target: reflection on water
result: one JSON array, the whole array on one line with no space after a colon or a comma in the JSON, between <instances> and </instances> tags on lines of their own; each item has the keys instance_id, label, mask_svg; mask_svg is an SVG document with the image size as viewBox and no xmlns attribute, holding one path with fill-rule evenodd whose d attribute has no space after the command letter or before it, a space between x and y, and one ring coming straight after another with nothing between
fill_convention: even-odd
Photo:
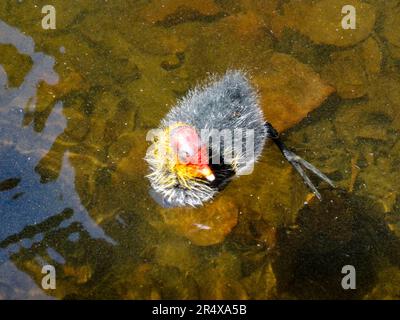
<instances>
[{"instance_id":1,"label":"reflection on water","mask_svg":"<svg viewBox=\"0 0 400 320\"><path fill-rule=\"evenodd\" d=\"M360 298L397 299L400 293L399 238L400 91L398 22L400 17L400 1L349 1L359 8L359 28L351 34L336 32L330 12L343 4L343 0L295 1L185 1L83 2L73 6L66 1L51 1L57 9L57 30L41 30L41 8L33 2L3 1L0 8L0 298L62 298L187 299ZM227 68L240 68L248 71L261 96L261 105L268 120L284 132L283 138L297 153L317 166L339 185L337 190L329 190L322 184L324 202L316 201L273 145L267 147L253 174L233 181L214 201L201 208L163 209L148 195L147 168L143 158L147 149L146 132L155 127L169 109L187 90L213 73L224 73ZM341 267L346 264L355 265L357 272L357 290L341 290ZM41 290L41 267L46 264L55 265L57 272L57 289Z\"/></svg>"},{"instance_id":2,"label":"reflection on water","mask_svg":"<svg viewBox=\"0 0 400 320\"><path fill-rule=\"evenodd\" d=\"M82 229L90 234L94 238L102 238L109 242L114 243L90 218L81 203L74 187L74 170L71 166L67 154L62 160L62 165L57 179L45 184L41 183L40 177L35 171L35 167L43 156L49 151L57 137L62 133L67 123L62 113L62 101L56 102L50 115L46 122L46 128L39 134L35 132L32 125L23 126L24 113L29 113L36 103L38 85L41 80L53 85L58 82L58 76L53 69L55 59L40 52L35 52L32 38L25 36L20 32L0 21L0 43L15 46L19 53L27 55L32 59L32 68L18 88L9 88L7 75L3 68L0 69L0 102L1 106L0 149L1 168L0 179L2 186L0 197L1 216L0 245L0 257L4 273L9 269L10 276L2 279L13 289L14 281L18 281L19 272L13 273L13 267L8 261L10 255L17 254L22 249L30 249L37 243L43 240L43 235L54 228L66 228L74 223L80 224ZM55 259L54 249L48 247L42 264L50 264L54 261L59 264L66 264L62 257ZM23 291L19 297L12 289L12 293L5 293L4 298L35 298L37 293L30 296Z\"/></svg>"}]
</instances>

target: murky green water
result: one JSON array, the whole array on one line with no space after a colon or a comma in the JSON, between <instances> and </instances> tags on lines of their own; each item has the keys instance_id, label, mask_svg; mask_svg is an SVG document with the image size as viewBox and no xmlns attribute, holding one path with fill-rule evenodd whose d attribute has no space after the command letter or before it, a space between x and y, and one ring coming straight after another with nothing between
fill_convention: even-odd
<instances>
[{"instance_id":1,"label":"murky green water","mask_svg":"<svg viewBox=\"0 0 400 320\"><path fill-rule=\"evenodd\" d=\"M80 299L85 298L138 299L268 299L336 298L398 299L400 295L400 198L398 185L400 160L400 1L217 0L69 1L4 1L0 6L0 298ZM148 145L145 138L148 130L155 128L174 103L192 87L213 73L222 74L229 68L245 69L260 93L262 107L269 121L283 131L283 138L289 146L332 178L338 186L333 190L321 183L323 203L311 197L301 180L272 145L268 145L253 174L233 181L213 202L200 209L162 209L148 195L147 167L143 159ZM341 7L351 3L357 10L357 30L343 30ZM354 265L357 276L357 290L343 290L341 269L344 265ZM42 290L42 265L56 266L56 290ZM41 23L43 6L49 4L56 8L56 30L43 30Z\"/></svg>"}]
</instances>

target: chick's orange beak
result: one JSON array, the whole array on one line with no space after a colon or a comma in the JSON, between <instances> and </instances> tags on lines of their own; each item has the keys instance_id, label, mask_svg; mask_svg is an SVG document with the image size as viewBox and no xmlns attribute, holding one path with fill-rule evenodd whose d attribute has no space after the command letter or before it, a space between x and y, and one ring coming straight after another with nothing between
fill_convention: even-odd
<instances>
[{"instance_id":1,"label":"chick's orange beak","mask_svg":"<svg viewBox=\"0 0 400 320\"><path fill-rule=\"evenodd\" d=\"M196 175L206 179L211 182L215 180L215 177L213 173L208 164L208 152L205 146L201 146L198 150L196 155L194 156L194 160L191 165L195 167Z\"/></svg>"},{"instance_id":2,"label":"chick's orange beak","mask_svg":"<svg viewBox=\"0 0 400 320\"><path fill-rule=\"evenodd\" d=\"M208 165L203 165L199 167L198 172L201 176L206 178L207 180L211 182L215 180L215 177L210 168Z\"/></svg>"}]
</instances>

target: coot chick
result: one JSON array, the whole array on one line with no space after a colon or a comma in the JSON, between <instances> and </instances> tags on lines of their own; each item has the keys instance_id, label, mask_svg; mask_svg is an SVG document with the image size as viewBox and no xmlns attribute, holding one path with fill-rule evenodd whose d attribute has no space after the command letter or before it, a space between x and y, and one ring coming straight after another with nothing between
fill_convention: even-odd
<instances>
[{"instance_id":1,"label":"coot chick","mask_svg":"<svg viewBox=\"0 0 400 320\"><path fill-rule=\"evenodd\" d=\"M332 181L312 165L288 149L280 139L278 133L269 122L265 121L261 110L259 106L257 94L249 82L244 72L230 69L221 79L214 76L209 79L206 84L198 86L193 89L175 105L161 122L160 127L152 137L153 145L149 148L145 158L150 168L149 180L152 188L150 192L153 198L164 207L200 206L205 202L211 200L234 176L250 173L254 163L261 154L265 143L269 138L275 143L289 163L293 166L303 179L305 183L320 200L321 195L306 174L304 168L309 170L332 186ZM224 137L215 137L222 132Z\"/></svg>"}]
</instances>

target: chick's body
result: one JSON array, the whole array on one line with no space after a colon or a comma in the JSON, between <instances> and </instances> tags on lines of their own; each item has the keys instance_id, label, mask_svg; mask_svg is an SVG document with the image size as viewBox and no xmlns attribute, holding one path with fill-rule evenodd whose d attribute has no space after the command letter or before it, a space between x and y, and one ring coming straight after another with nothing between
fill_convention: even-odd
<instances>
[{"instance_id":1,"label":"chick's body","mask_svg":"<svg viewBox=\"0 0 400 320\"><path fill-rule=\"evenodd\" d=\"M152 188L151 195L164 206L198 206L213 198L216 192L222 188L237 172L256 160L261 153L267 136L267 131L261 109L259 108L257 95L243 72L239 71L229 71L221 78L217 79L213 77L204 85L196 87L192 90L175 105L160 123L161 132L170 132L170 129L180 125L185 125L195 128L201 138L202 144L210 143L209 136L200 134L202 130L206 132L221 132L228 129L232 135L231 146L241 146L242 150L247 150L246 143L246 132L250 131L254 140L252 145L253 153L253 159L244 159L245 152L238 152L233 161L224 161L224 141L218 141L218 145L213 141L208 145L210 149L210 164L216 177L215 181L210 182L204 179L181 179L177 173L166 165L167 159L160 156L155 143L155 149L147 154L146 159L150 165L151 172L149 177ZM214 164L215 159L211 159L213 152L218 147L219 163ZM235 135L235 129L242 130L242 135ZM165 136L157 142L169 140Z\"/></svg>"},{"instance_id":2,"label":"chick's body","mask_svg":"<svg viewBox=\"0 0 400 320\"><path fill-rule=\"evenodd\" d=\"M174 106L161 122L158 138L154 140L153 148L149 149L145 159L149 162L150 170L149 178L152 189L151 193L154 199L161 204L168 207L181 206L198 206L212 199L218 191L222 189L233 176L249 172L260 155L267 139L271 138L286 159L300 175L305 183L320 200L321 196L312 182L306 174L305 169L310 171L324 181L333 186L333 182L325 175L312 165L288 149L270 123L266 122L258 103L258 96L243 72L239 71L228 71L222 78L211 78L207 84L194 88ZM196 164L194 160L200 158L207 158L205 163ZM229 137L220 134L226 131L231 132ZM215 140L215 131L219 137ZM187 164L183 161L190 158ZM235 134L238 130L242 134Z\"/></svg>"}]
</instances>

